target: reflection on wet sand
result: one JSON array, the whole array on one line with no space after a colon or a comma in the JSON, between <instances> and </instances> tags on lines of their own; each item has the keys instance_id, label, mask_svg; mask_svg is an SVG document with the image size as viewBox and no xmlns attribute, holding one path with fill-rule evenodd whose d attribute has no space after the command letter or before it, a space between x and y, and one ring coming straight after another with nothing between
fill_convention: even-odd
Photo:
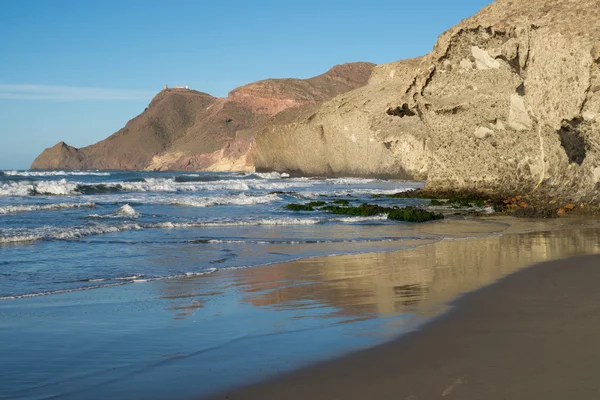
<instances>
[{"instance_id":1,"label":"reflection on wet sand","mask_svg":"<svg viewBox=\"0 0 600 400\"><path fill-rule=\"evenodd\" d=\"M397 252L320 258L266 267L235 271L234 280L244 293L243 302L277 311L290 310L324 309L324 313L311 313L312 317L345 316L350 319L411 314L426 315L440 310L442 306L461 294L478 289L522 268L538 262L580 254L600 252L598 228L580 227L566 230L526 233L466 240L443 240L439 242Z\"/></svg>"}]
</instances>

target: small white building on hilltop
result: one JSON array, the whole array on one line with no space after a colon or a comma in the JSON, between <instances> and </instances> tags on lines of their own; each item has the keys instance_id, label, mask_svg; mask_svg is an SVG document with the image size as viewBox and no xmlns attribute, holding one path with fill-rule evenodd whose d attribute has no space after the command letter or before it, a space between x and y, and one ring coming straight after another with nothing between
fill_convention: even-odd
<instances>
[{"instance_id":1,"label":"small white building on hilltop","mask_svg":"<svg viewBox=\"0 0 600 400\"><path fill-rule=\"evenodd\" d=\"M183 86L175 86L174 89L182 89L189 90L189 86L187 85ZM167 84L166 83L163 89L164 90L168 90L169 88Z\"/></svg>"}]
</instances>

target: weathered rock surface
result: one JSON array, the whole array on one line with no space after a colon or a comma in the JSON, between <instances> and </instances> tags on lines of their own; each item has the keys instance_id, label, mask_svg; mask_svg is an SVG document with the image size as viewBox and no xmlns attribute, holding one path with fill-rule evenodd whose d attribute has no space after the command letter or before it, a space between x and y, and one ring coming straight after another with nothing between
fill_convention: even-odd
<instances>
[{"instance_id":1,"label":"weathered rock surface","mask_svg":"<svg viewBox=\"0 0 600 400\"><path fill-rule=\"evenodd\" d=\"M290 119L295 111L307 106L318 104L339 94L366 84L374 65L369 63L350 63L336 66L323 75L304 80L296 79L271 79L254 83L235 89L225 98L216 98L204 93L183 89L165 89L158 94L143 113L128 122L126 126L108 138L93 145L77 149L62 143L45 150L32 164L31 169L76 169L197 170L236 171L253 170L254 166L247 156L252 144L256 128L268 122L269 118L286 110Z\"/></svg>"},{"instance_id":2,"label":"weathered rock surface","mask_svg":"<svg viewBox=\"0 0 600 400\"><path fill-rule=\"evenodd\" d=\"M476 191L497 195L528 194L539 199L552 199L557 202L569 200L599 202L597 187L600 177L600 133L598 117L600 110L600 55L597 51L600 41L600 0L540 0L520 1L498 0L475 16L464 21L441 36L433 51L424 60L414 84L398 104L405 104L416 113L429 132L428 147L431 154L427 186L431 190L451 190Z\"/></svg>"},{"instance_id":3,"label":"weathered rock surface","mask_svg":"<svg viewBox=\"0 0 600 400\"><path fill-rule=\"evenodd\" d=\"M338 96L316 108L306 109L302 116L292 121L279 121L275 119L261 131L257 133L253 157L257 170L275 170L283 172L295 172L312 175L340 175L425 178L428 167L428 158L425 145L428 132L425 125L419 126L412 121L397 118L386 113L390 101L398 100L399 94L407 91L411 82L410 77L415 75L421 59L412 59L375 67L368 85Z\"/></svg>"},{"instance_id":4,"label":"weathered rock surface","mask_svg":"<svg viewBox=\"0 0 600 400\"><path fill-rule=\"evenodd\" d=\"M600 13L600 0L498 0L477 14L441 35L432 52L419 61L411 60L377 67L368 85L337 97L291 123L267 127L257 135L254 157L257 168L320 174L343 174L407 176L427 180L426 189L433 191L457 191L478 192L497 196L527 194L540 200L600 202Z\"/></svg>"}]
</instances>

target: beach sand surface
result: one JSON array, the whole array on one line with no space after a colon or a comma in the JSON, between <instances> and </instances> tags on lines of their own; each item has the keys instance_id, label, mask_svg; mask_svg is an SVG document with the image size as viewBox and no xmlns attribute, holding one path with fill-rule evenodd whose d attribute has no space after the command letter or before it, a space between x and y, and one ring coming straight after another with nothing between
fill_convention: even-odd
<instances>
[{"instance_id":1,"label":"beach sand surface","mask_svg":"<svg viewBox=\"0 0 600 400\"><path fill-rule=\"evenodd\" d=\"M352 399L412 400L429 399L558 399L600 399L600 292L600 255L588 255L547 262L520 271L490 286L462 297L453 303L453 310L421 329L389 343L304 369L273 380L224 395L216 398L233 400L252 399ZM495 254L499 257L515 248L500 247Z\"/></svg>"}]
</instances>

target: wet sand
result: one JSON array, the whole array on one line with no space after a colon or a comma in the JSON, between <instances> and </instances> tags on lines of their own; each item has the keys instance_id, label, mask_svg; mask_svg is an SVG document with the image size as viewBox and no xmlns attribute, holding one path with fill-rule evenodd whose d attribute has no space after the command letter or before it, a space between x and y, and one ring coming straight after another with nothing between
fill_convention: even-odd
<instances>
[{"instance_id":1,"label":"wet sand","mask_svg":"<svg viewBox=\"0 0 600 400\"><path fill-rule=\"evenodd\" d=\"M591 255L546 262L513 274L491 286L464 296L453 303L453 310L423 328L389 343L295 372L271 381L248 387L216 398L233 400L252 399L378 399L386 400L449 399L600 399L600 289L600 255Z\"/></svg>"}]
</instances>

